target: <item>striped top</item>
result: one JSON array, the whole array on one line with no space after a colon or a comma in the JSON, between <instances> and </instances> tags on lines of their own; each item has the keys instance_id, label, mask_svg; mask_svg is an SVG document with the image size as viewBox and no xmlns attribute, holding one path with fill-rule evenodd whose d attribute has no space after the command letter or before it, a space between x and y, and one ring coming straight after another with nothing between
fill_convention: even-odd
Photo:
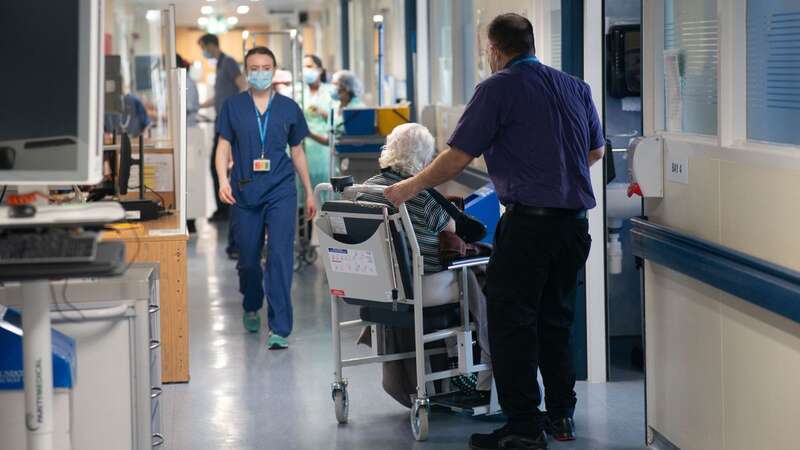
<instances>
[{"instance_id":1,"label":"striped top","mask_svg":"<svg viewBox=\"0 0 800 450\"><path fill-rule=\"evenodd\" d=\"M430 273L439 272L443 270L439 252L439 239L438 235L446 226L451 218L446 212L433 198L429 193L423 191L405 203L416 235L424 263L424 273ZM363 184L388 186L405 179L394 172L385 171L369 179ZM357 199L361 201L366 201L391 205L382 195L366 193L360 193Z\"/></svg>"}]
</instances>

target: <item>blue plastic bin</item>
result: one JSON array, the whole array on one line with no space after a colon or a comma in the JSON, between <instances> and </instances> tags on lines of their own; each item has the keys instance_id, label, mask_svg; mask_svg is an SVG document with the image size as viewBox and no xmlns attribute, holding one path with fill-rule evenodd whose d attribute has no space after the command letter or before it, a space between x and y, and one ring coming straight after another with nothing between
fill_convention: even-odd
<instances>
[{"instance_id":1,"label":"blue plastic bin","mask_svg":"<svg viewBox=\"0 0 800 450\"><path fill-rule=\"evenodd\" d=\"M376 113L375 109L365 108L356 108L352 109L343 109L343 121L345 134L351 136L359 136L372 135L376 134Z\"/></svg>"},{"instance_id":2,"label":"blue plastic bin","mask_svg":"<svg viewBox=\"0 0 800 450\"><path fill-rule=\"evenodd\" d=\"M17 311L7 310L2 318L0 316L0 391L23 389L23 364L22 345L21 316ZM77 357L74 339L52 329L52 354L53 382L54 388L72 388L75 381Z\"/></svg>"},{"instance_id":3,"label":"blue plastic bin","mask_svg":"<svg viewBox=\"0 0 800 450\"><path fill-rule=\"evenodd\" d=\"M383 145L379 144L336 144L336 152L341 154L344 153L378 153L382 151Z\"/></svg>"},{"instance_id":4,"label":"blue plastic bin","mask_svg":"<svg viewBox=\"0 0 800 450\"><path fill-rule=\"evenodd\" d=\"M492 183L488 183L464 199L465 208L465 212L474 217L487 227L487 235L481 242L492 244L494 235L495 229L500 217L500 203Z\"/></svg>"}]
</instances>

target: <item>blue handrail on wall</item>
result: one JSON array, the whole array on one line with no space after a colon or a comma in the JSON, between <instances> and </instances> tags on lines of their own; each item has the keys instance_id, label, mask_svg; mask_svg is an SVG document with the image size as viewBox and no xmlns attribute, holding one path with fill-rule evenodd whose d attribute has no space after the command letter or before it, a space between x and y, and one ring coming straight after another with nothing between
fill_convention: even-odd
<instances>
[{"instance_id":1,"label":"blue handrail on wall","mask_svg":"<svg viewBox=\"0 0 800 450\"><path fill-rule=\"evenodd\" d=\"M800 324L800 272L789 269L719 245L711 242L696 238L661 225L653 224L645 219L632 219L632 228L631 232L633 253L637 256L679 272L749 302L792 320Z\"/></svg>"}]
</instances>

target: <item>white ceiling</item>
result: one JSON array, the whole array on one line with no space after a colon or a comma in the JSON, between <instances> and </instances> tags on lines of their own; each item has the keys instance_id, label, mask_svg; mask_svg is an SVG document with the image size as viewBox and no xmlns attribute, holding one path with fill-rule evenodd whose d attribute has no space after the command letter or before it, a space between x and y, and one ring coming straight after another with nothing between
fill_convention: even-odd
<instances>
[{"instance_id":1,"label":"white ceiling","mask_svg":"<svg viewBox=\"0 0 800 450\"><path fill-rule=\"evenodd\" d=\"M323 4L323 0L215 0L211 1L205 0L140 0L136 2L144 7L159 9L171 4L175 5L177 26L197 26L197 19L202 16L201 10L202 6L212 6L214 15L220 15L225 17L236 16L239 20L239 26L248 26L263 25L272 21L269 11L298 11L311 10ZM236 14L236 8L241 5L246 5L250 7L250 11L246 14Z\"/></svg>"}]
</instances>

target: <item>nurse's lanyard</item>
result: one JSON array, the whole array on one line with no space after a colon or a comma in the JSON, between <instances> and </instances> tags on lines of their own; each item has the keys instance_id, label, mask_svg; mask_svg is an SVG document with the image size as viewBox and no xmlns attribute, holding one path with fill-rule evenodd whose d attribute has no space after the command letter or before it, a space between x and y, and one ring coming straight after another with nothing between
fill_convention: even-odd
<instances>
[{"instance_id":1,"label":"nurse's lanyard","mask_svg":"<svg viewBox=\"0 0 800 450\"><path fill-rule=\"evenodd\" d=\"M272 103L276 94L272 93L266 109L263 116L265 118L262 125L261 119L261 115L256 104L254 98L253 100L257 121L261 146L261 154L260 159L263 160L265 159L265 148L267 129Z\"/></svg>"},{"instance_id":2,"label":"nurse's lanyard","mask_svg":"<svg viewBox=\"0 0 800 450\"><path fill-rule=\"evenodd\" d=\"M539 62L539 59L535 56L528 56L528 57L518 60L511 64L510 68L519 64L531 62Z\"/></svg>"}]
</instances>

